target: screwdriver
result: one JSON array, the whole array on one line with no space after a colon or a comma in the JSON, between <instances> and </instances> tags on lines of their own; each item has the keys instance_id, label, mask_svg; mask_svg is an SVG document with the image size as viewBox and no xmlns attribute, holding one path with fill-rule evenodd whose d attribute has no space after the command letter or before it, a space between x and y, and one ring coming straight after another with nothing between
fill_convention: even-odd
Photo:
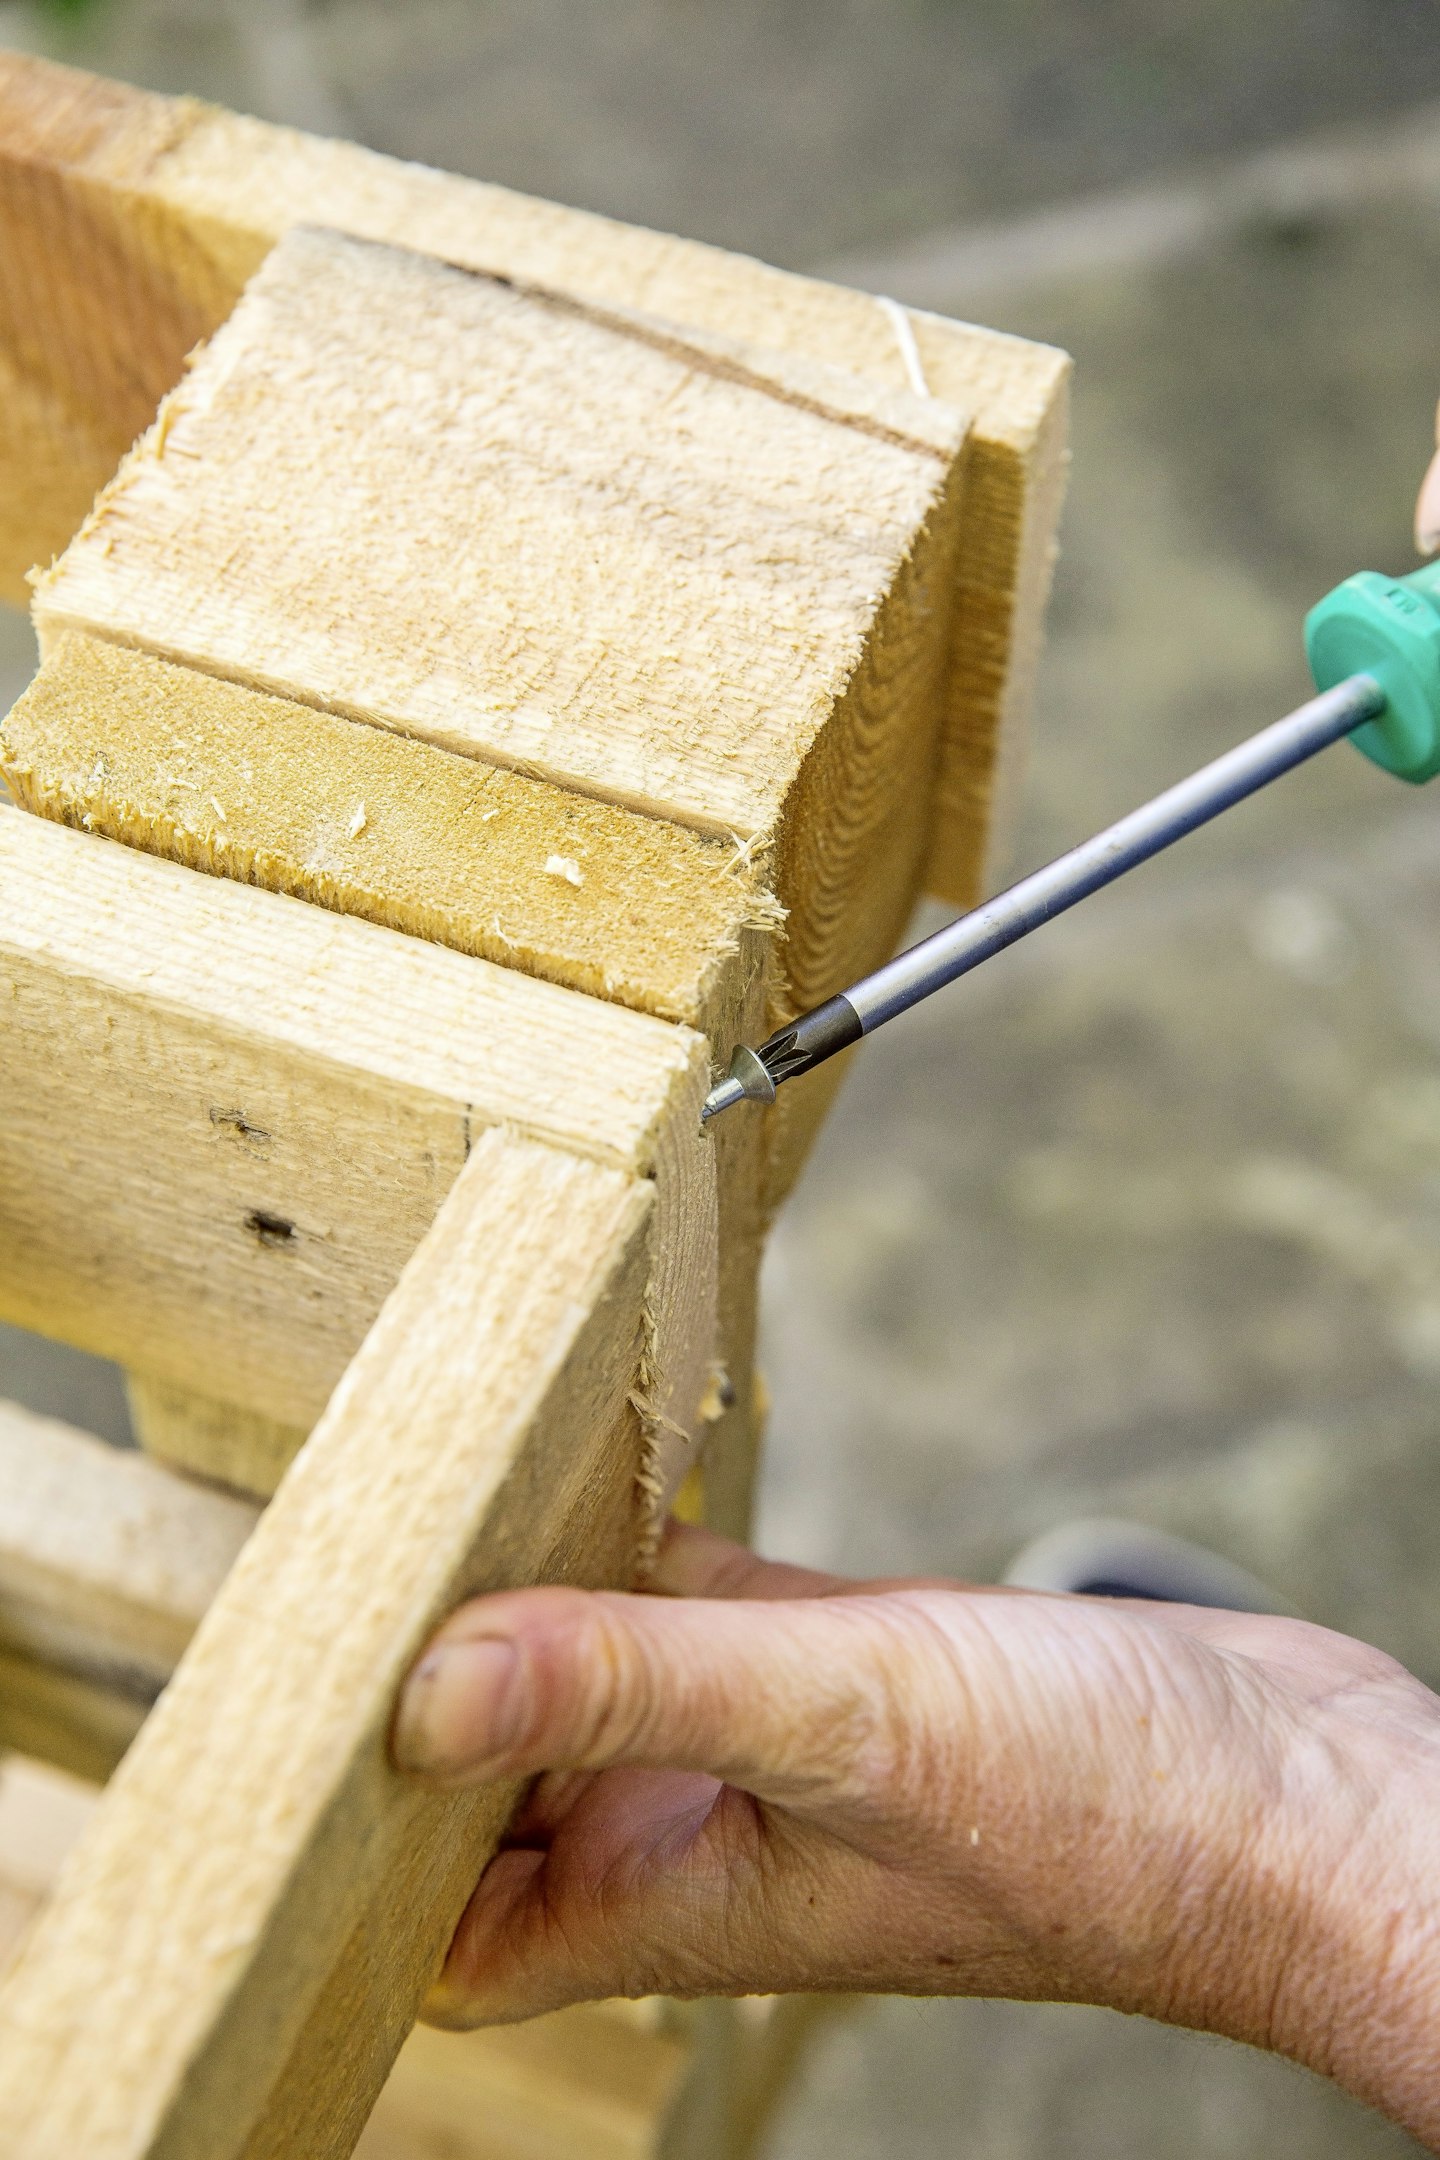
<instances>
[{"instance_id":1,"label":"screwdriver","mask_svg":"<svg viewBox=\"0 0 1440 2160\"><path fill-rule=\"evenodd\" d=\"M1398 580L1365 571L1346 579L1311 610L1305 622L1306 651L1318 695L1127 816L781 1028L755 1050L741 1044L702 1106L702 1124L744 1101L773 1102L779 1087L819 1065L1342 738L1349 737L1370 760L1406 781L1419 784L1440 773L1440 566L1437 560Z\"/></svg>"}]
</instances>

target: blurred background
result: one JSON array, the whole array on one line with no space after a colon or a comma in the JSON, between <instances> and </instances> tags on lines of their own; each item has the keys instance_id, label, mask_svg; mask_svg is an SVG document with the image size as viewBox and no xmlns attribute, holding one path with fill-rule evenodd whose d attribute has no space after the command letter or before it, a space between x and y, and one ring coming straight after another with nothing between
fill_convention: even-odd
<instances>
[{"instance_id":1,"label":"blurred background","mask_svg":"<svg viewBox=\"0 0 1440 2160\"><path fill-rule=\"evenodd\" d=\"M1007 843L1007 871L1027 869L1303 697L1303 610L1351 569L1411 567L1410 517L1440 391L1440 21L1422 0L409 0L78 0L47 6L0 0L0 42L751 252L1066 346L1077 357L1073 483L1022 810ZM850 1570L996 1575L1029 1536L1077 1514L1115 1514L1201 1538L1275 1584L1310 1616L1377 1642L1440 1685L1440 794L1411 793L1339 749L867 1047L773 1244L765 1285L765 1361L775 1403L758 1538L765 1550ZM1249 2051L1086 2010L893 2001L866 2006L819 2041L766 2144L769 2160L1365 2159L1419 2149L1319 2083ZM122 1438L125 1412L110 1370L0 1331L0 1391ZM0 694L8 703L32 666L24 619L0 614Z\"/></svg>"}]
</instances>

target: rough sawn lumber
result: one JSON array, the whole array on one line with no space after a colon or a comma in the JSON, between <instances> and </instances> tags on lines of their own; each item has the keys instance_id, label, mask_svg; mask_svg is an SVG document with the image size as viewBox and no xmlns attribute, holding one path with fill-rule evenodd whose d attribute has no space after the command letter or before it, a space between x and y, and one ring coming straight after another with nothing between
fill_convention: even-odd
<instances>
[{"instance_id":1,"label":"rough sawn lumber","mask_svg":"<svg viewBox=\"0 0 1440 2160\"><path fill-rule=\"evenodd\" d=\"M760 857L789 918L780 1003L810 1003L891 943L913 898L936 801L960 806L940 847L946 890L974 885L993 778L996 721L1033 653L1060 467L1064 362L1018 343L917 319L929 398L909 395L888 310L734 260L43 68L0 64L0 465L17 468L0 540L12 563L53 484L55 532L73 531L77 473L104 479L163 391L173 394L40 596L48 697L71 663L120 701L160 669L188 768L163 762L162 721L122 788L61 720L28 772L38 807L91 831L0 843L26 908L0 936L0 978L16 1016L0 1108L0 1294L63 1334L142 1353L140 1391L201 1388L298 1434L315 1414L397 1268L432 1225L129 1759L0 2008L0 2114L24 2158L277 2160L347 2151L504 1812L505 1795L433 1802L398 1785L383 1754L392 1691L432 1619L470 1588L544 1577L623 1581L653 1517L654 1450L678 1418L694 1433L715 1347L717 1205L722 1306L745 1307L761 1218L752 1117L697 1142L707 1049L644 966L581 983L586 947L520 880L532 975L489 967L477 906L389 855L373 885L352 874L371 814L354 772L445 773L461 757L558 830L587 802L619 857L628 816L658 845L636 887L657 885L665 826L704 847ZM233 832L217 760L245 787L243 733L266 723L294 761L319 749L324 804L347 808L337 876L302 830ZM669 975L719 1035L760 975L739 953L765 931L739 908L734 953L703 923ZM115 851L95 831L316 899L340 913ZM582 896L594 863L556 846L540 872ZM235 693L205 744L188 719ZM6 1264L6 1206L30 1250ZM215 339L179 382L194 329ZM47 1067L40 1013L60 1015ZM216 1269L230 1298L193 1297Z\"/></svg>"},{"instance_id":2,"label":"rough sawn lumber","mask_svg":"<svg viewBox=\"0 0 1440 2160\"><path fill-rule=\"evenodd\" d=\"M806 2031L827 2006L823 1998L775 1998L683 2006L650 2001L586 2005L520 2024L459 2035L418 2026L405 2044L356 2149L356 2160L727 2160L746 2149ZM61 1868L101 1799L93 1784L15 1756L0 1763L0 1977L52 1894ZM716 2090L717 2039L730 2076L730 2090Z\"/></svg>"},{"instance_id":3,"label":"rough sawn lumber","mask_svg":"<svg viewBox=\"0 0 1440 2160\"><path fill-rule=\"evenodd\" d=\"M13 2160L114 2160L348 2153L513 1798L509 1789L433 1797L402 1783L386 1761L388 1727L396 1685L435 1621L465 1594L537 1578L623 1582L633 1561L638 1524L636 1379L656 1196L647 1179L491 1128L478 1141L455 1187L119 1772L0 1997L0 2114Z\"/></svg>"},{"instance_id":4,"label":"rough sawn lumber","mask_svg":"<svg viewBox=\"0 0 1440 2160\"><path fill-rule=\"evenodd\" d=\"M482 1132L503 1125L655 1179L665 1224L651 1297L658 1418L691 1428L715 1357L714 1156L700 1140L696 1111L707 1067L704 1039L686 1030L307 904L193 872L7 808L0 812L0 1304L2 1317L301 1428L313 1422Z\"/></svg>"},{"instance_id":5,"label":"rough sawn lumber","mask_svg":"<svg viewBox=\"0 0 1440 2160\"><path fill-rule=\"evenodd\" d=\"M7 726L5 756L21 801L73 823L378 919L705 1027L722 1063L735 1035L816 1003L890 953L912 910L931 822L950 635L949 594L966 525L961 417L947 406L752 348L515 290L407 252L299 229L280 242L35 596L47 665ZM787 1091L767 1129L769 1205L787 1190L841 1071L837 1066ZM92 633L137 649L132 662L103 654Z\"/></svg>"},{"instance_id":6,"label":"rough sawn lumber","mask_svg":"<svg viewBox=\"0 0 1440 2160\"><path fill-rule=\"evenodd\" d=\"M574 792L96 638L66 635L0 726L0 768L22 807L199 868L283 892L724 1037L737 1026L738 1006L763 965L762 933L775 925L775 906L736 847Z\"/></svg>"},{"instance_id":7,"label":"rough sawn lumber","mask_svg":"<svg viewBox=\"0 0 1440 2160\"><path fill-rule=\"evenodd\" d=\"M904 389L910 377L890 313L877 300L705 247L283 130L184 100L164 99L12 53L0 56L0 367L10 393L0 400L0 567L18 598L26 566L59 551L199 339L217 328L275 241L297 221L321 222L612 308L634 308L726 338L747 340ZM955 662L947 704L929 884L961 905L976 898L1001 745L1013 745L1030 694L1063 481L1067 360L1049 349L912 310L910 319L928 391L976 418L967 453L969 511L955 577Z\"/></svg>"},{"instance_id":8,"label":"rough sawn lumber","mask_svg":"<svg viewBox=\"0 0 1440 2160\"><path fill-rule=\"evenodd\" d=\"M782 359L780 378L754 377L708 341L593 313L404 251L300 227L277 246L34 596L42 652L66 629L88 631L690 828L774 855L773 886L788 919L779 959L790 1010L832 993L839 973L889 951L909 912L927 839L950 634L948 596L964 522L959 455L966 423L948 407Z\"/></svg>"},{"instance_id":9,"label":"rough sawn lumber","mask_svg":"<svg viewBox=\"0 0 1440 2160\"><path fill-rule=\"evenodd\" d=\"M106 1753L103 1707L77 1727L57 1658L88 1673L93 1704L111 1707L128 1742L138 1727L135 1691L148 1703L170 1673L258 1518L256 1510L48 1418L0 1402L0 1629L23 1657L0 1656L0 1744L19 1747L29 1695L17 1703L11 1676L19 1663L48 1710L34 1760L0 1758L0 1976L53 1891L62 1866L101 1799L95 1787L123 1750ZM417 2027L403 2048L357 2150L362 2160L721 2160L733 2150L723 2131L733 2105L746 2108L757 2079L767 2084L793 2044L797 2003L681 2006L650 2002L592 2005L521 2025L464 2036ZM720 2039L735 2056L736 2092L721 2092L708 2072Z\"/></svg>"},{"instance_id":10,"label":"rough sawn lumber","mask_svg":"<svg viewBox=\"0 0 1440 2160\"><path fill-rule=\"evenodd\" d=\"M174 1478L136 1454L123 1452L62 1424L0 1401L0 1744L39 1754L81 1775L108 1776L167 1679L257 1519L255 1507Z\"/></svg>"}]
</instances>

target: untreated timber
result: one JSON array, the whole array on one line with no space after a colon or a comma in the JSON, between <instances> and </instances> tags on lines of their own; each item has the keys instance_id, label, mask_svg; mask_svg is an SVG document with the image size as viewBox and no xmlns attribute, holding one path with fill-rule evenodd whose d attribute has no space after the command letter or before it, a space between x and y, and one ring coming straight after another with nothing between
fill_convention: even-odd
<instances>
[{"instance_id":1,"label":"untreated timber","mask_svg":"<svg viewBox=\"0 0 1440 2160\"><path fill-rule=\"evenodd\" d=\"M140 1457L0 1401L0 1741L88 1776L106 1776L129 1744L258 1518L255 1507L175 1479Z\"/></svg>"},{"instance_id":2,"label":"untreated timber","mask_svg":"<svg viewBox=\"0 0 1440 2160\"><path fill-rule=\"evenodd\" d=\"M192 872L6 808L0 821L0 1307L5 1317L300 1428L312 1423L479 1136L502 1123L644 1175L656 1173L663 1207L699 1211L668 1216L653 1312L676 1336L657 1360L689 1423L714 1353L713 1160L701 1152L685 1175L668 1176L662 1151L702 1147L693 1106L707 1066L703 1040L689 1031L304 903Z\"/></svg>"},{"instance_id":3,"label":"untreated timber","mask_svg":"<svg viewBox=\"0 0 1440 2160\"><path fill-rule=\"evenodd\" d=\"M892 310L871 297L791 275L743 258L258 123L188 101L159 98L16 55L0 56L0 354L16 393L0 402L0 454L6 479L0 557L15 594L27 564L58 552L163 393L178 381L186 352L221 322L274 243L297 221L315 220L610 308L640 308L671 322L843 368L900 390L912 379ZM1063 477L1066 359L1045 348L911 310L908 319L927 390L975 419L966 455L968 511L954 578L955 661L947 700L929 878L933 889L962 905L976 897L1002 740L1014 744L1031 686Z\"/></svg>"},{"instance_id":4,"label":"untreated timber","mask_svg":"<svg viewBox=\"0 0 1440 2160\"><path fill-rule=\"evenodd\" d=\"M404 2046L356 2149L358 2160L723 2160L731 2148L689 2136L687 2093L701 2067L697 2042L681 2018L656 2016L662 2005L586 2005L521 2025L462 2035L417 2026ZM0 1760L0 1976L4 1973L53 1892L63 1864L102 1800L93 1783L20 1757Z\"/></svg>"},{"instance_id":5,"label":"untreated timber","mask_svg":"<svg viewBox=\"0 0 1440 2160\"><path fill-rule=\"evenodd\" d=\"M779 919L756 869L730 844L528 777L92 637L63 636L30 687L0 723L0 767L22 807L199 868L284 892L704 1030L722 1044L737 1026L744 998L764 962L762 937Z\"/></svg>"},{"instance_id":6,"label":"untreated timber","mask_svg":"<svg viewBox=\"0 0 1440 2160\"><path fill-rule=\"evenodd\" d=\"M66 1671L0 1646L0 1750L14 1750L96 1783L109 1777L141 1729L149 1704L98 1679Z\"/></svg>"},{"instance_id":7,"label":"untreated timber","mask_svg":"<svg viewBox=\"0 0 1440 2160\"><path fill-rule=\"evenodd\" d=\"M637 1386L656 1194L645 1178L491 1128L480 1137L446 1204L239 1561L126 1761L0 1997L0 2113L14 2160L82 2151L92 2160L168 2155L346 2154L354 2142L513 1798L510 1788L437 1798L408 1787L387 1767L386 1738L396 1684L437 1618L467 1593L533 1579L627 1580L639 1527ZM359 1928L385 1948L369 1966L349 1955ZM275 2106L281 2092L309 2100L305 2110Z\"/></svg>"},{"instance_id":8,"label":"untreated timber","mask_svg":"<svg viewBox=\"0 0 1440 2160\"><path fill-rule=\"evenodd\" d=\"M24 714L14 757L21 796L137 842L321 896L317 857L338 866L328 897L473 948L486 904L493 949L517 916L521 964L596 988L595 943L621 920L608 982L631 1002L696 1017L722 1039L759 967L759 931L783 909L769 1022L815 1002L889 953L913 906L929 831L950 639L949 595L964 525L961 418L949 407L778 354L763 375L731 344L530 294L405 251L300 228L281 241L35 595L43 649L79 629L285 699L228 707L218 756L212 722L221 697L172 677L127 766L143 808L108 778L117 720L91 727L94 692L39 685L45 773L27 780ZM367 772L388 806L405 788L404 754L305 725L295 706L313 706L489 764L522 765L553 785L513 804L497 780L491 823L510 832L529 869L506 908L492 871L468 909L461 896L469 858L449 859L447 819L413 817L421 839L386 910L386 839L371 840ZM777 1120L771 1198L787 1186L829 1091L830 1077L788 1093ZM665 946L698 894L685 973L709 963L703 1012L677 991ZM327 810L320 835L303 775L293 819L276 810L304 747L313 751ZM693 832L634 845L616 826L624 808ZM266 789L243 747L249 729L275 741ZM438 759L436 778L462 790L453 759ZM595 812L565 812L574 795L597 799ZM417 754L415 794L431 782Z\"/></svg>"},{"instance_id":9,"label":"untreated timber","mask_svg":"<svg viewBox=\"0 0 1440 2160\"><path fill-rule=\"evenodd\" d=\"M774 890L788 917L780 959L786 997L803 1006L833 988L835 973L892 945L920 879L950 640L947 598L963 521L958 460L965 422L948 407L788 361L781 380L754 377L704 343L552 301L408 252L301 227L279 243L34 596L42 652L67 628L95 632L230 679L359 719L746 847L775 849Z\"/></svg>"},{"instance_id":10,"label":"untreated timber","mask_svg":"<svg viewBox=\"0 0 1440 2160\"><path fill-rule=\"evenodd\" d=\"M36 1661L25 1668L35 1686L63 1681L57 1658L93 1674L91 1724L68 1721L58 1762L90 1784L22 1759L0 1760L0 1974L54 1889L62 1865L96 1809L95 1781L109 1774L124 1748L103 1745L113 1728L132 1740L140 1721L132 1690L138 1680L148 1701L170 1673L258 1518L257 1511L49 1419L0 1403L0 1627ZM418 2028L406 2043L357 2148L362 2160L729 2160L739 2131L763 2105L812 2008L801 2001L680 2006L653 2001L585 2006L521 2025L462 2036ZM0 1742L18 1746L23 1709L10 1688L11 1661L0 1651Z\"/></svg>"},{"instance_id":11,"label":"untreated timber","mask_svg":"<svg viewBox=\"0 0 1440 2160\"><path fill-rule=\"evenodd\" d=\"M158 1694L258 1519L257 1508L167 1475L140 1457L8 1402L0 1402L0 1642L10 1649L102 1681L148 1702Z\"/></svg>"},{"instance_id":12,"label":"untreated timber","mask_svg":"<svg viewBox=\"0 0 1440 2160\"><path fill-rule=\"evenodd\" d=\"M163 1465L263 1499L273 1494L307 1436L308 1426L286 1423L207 1392L160 1379L131 1367L125 1371L125 1389L132 1431L140 1448Z\"/></svg>"},{"instance_id":13,"label":"untreated timber","mask_svg":"<svg viewBox=\"0 0 1440 2160\"><path fill-rule=\"evenodd\" d=\"M495 931L498 951L552 981L624 995L662 1014L692 1015L725 1051L736 1033L763 1025L770 904L758 877L730 847L621 810L93 639L67 638L0 729L5 764L21 802L74 824L226 867L465 945ZM386 1169L385 1199L358 1158L356 1201L384 1226L374 1245L356 1219L357 1257L374 1287L329 1361L322 1335L310 1339L325 1369L299 1398L285 1363L232 1364L202 1343L205 1312L185 1320L187 1347L156 1345L155 1310L111 1312L90 1294L98 1263L83 1265L67 1296L37 1281L21 1285L27 1322L125 1358L135 1375L134 1406L142 1443L164 1458L255 1492L270 1493L405 1252L404 1169L377 1152ZM34 873L38 897L65 867L80 882L60 903L83 973L90 922L133 979L157 937L192 958L176 996L223 994L224 967L212 981L209 948L258 937L276 974L319 978L327 943L302 911L227 910L206 886L138 880L113 859L51 849L12 826L12 847L51 867ZM504 999L503 977L403 958L409 945L386 940L372 981L364 948L342 938L351 997L334 990L309 1039L330 1053L360 1011L364 1038L385 1043L389 1078L421 1081L446 1032L412 1056L412 1035L435 1034L422 1000L465 990L466 1060L503 1058L507 1006L473 1002L484 983ZM715 1148L722 1212L720 1357L734 1399L721 1418L746 1431L763 1136L755 1130L725 1134ZM275 1118L256 1108L237 1074L207 1107L215 1121L197 1136L208 1156L262 1182L278 1171ZM293 1285L308 1218L275 1190L241 1210L243 1269L284 1297ZM569 1055L571 1132L605 1127L609 1053L602 1035L580 1049L593 1013L549 1001L581 1030ZM519 1058L497 1114L526 1120L556 1093L553 1054L531 1035L541 1071L532 1094L520 1025ZM447 1144L422 1150L423 1205L432 1210L464 1152L464 1108ZM192 1209L154 1225L139 1262L120 1272L138 1285L164 1263L168 1236L193 1244ZM307 1179L337 1155L320 1122L298 1165ZM247 1305L223 1274L216 1286L224 1336ZM457 1088L473 1125L485 1119L484 1090L473 1073ZM330 1242L306 1253L320 1267L347 1266ZM257 1001L254 984L230 1013L246 1021ZM115 1194L114 1236L124 1235L125 1193ZM390 1151L383 1110L377 1114L376 1146ZM270 1071L253 1075L262 1095L279 1083ZM185 1316L192 1256L169 1255L186 1273Z\"/></svg>"},{"instance_id":14,"label":"untreated timber","mask_svg":"<svg viewBox=\"0 0 1440 2160\"><path fill-rule=\"evenodd\" d=\"M824 1998L771 1998L684 2006L651 2001L583 2005L522 2024L462 2034L417 2027L405 2044L356 2149L357 2160L730 2160L750 2147L758 2121ZM95 1785L16 1756L0 1762L0 1976L54 1891L61 1869L100 1801Z\"/></svg>"}]
</instances>

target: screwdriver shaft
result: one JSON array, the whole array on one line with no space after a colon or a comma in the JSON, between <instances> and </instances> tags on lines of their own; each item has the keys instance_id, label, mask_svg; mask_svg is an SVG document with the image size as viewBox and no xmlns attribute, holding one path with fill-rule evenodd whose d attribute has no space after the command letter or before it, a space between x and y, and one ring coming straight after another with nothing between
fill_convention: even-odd
<instances>
[{"instance_id":1,"label":"screwdriver shaft","mask_svg":"<svg viewBox=\"0 0 1440 2160\"><path fill-rule=\"evenodd\" d=\"M1383 712L1387 694L1373 677L1358 673L1267 727L1061 857L908 950L771 1037L759 1050L737 1049L729 1076L713 1088L703 1108L705 1121L742 1100L771 1100L777 1087L891 1020Z\"/></svg>"},{"instance_id":2,"label":"screwdriver shaft","mask_svg":"<svg viewBox=\"0 0 1440 2160\"><path fill-rule=\"evenodd\" d=\"M867 1034L1147 860L1379 714L1386 696L1374 679L1362 674L1311 700L980 907L895 958L845 992Z\"/></svg>"}]
</instances>

